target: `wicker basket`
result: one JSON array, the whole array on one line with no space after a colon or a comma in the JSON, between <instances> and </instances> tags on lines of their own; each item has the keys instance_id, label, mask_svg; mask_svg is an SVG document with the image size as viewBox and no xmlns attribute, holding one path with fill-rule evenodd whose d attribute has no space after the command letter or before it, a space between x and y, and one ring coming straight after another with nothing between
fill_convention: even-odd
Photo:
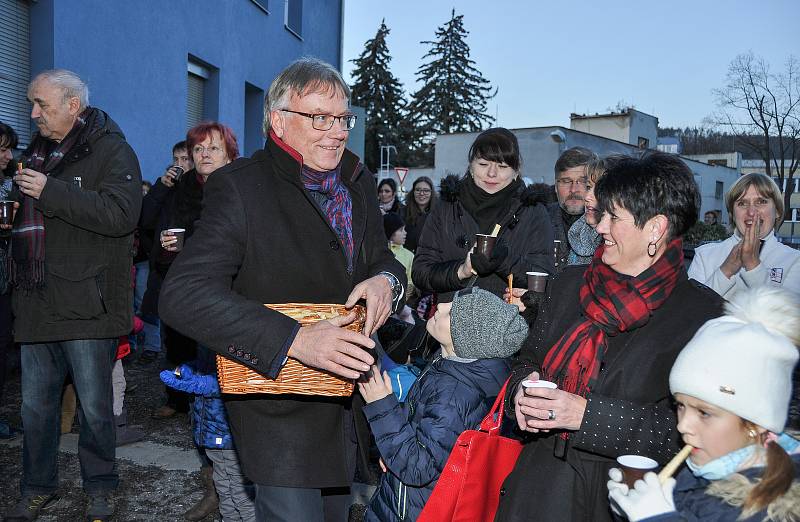
<instances>
[{"instance_id":1,"label":"wicker basket","mask_svg":"<svg viewBox=\"0 0 800 522\"><path fill-rule=\"evenodd\" d=\"M256 393L334 396L351 396L354 388L354 381L340 377L328 372L310 367L290 357L275 379L269 378L227 357L217 355L217 366L219 385L222 392L230 394L249 394ZM323 304L286 303L264 305L296 320L303 326L349 313L343 305ZM350 330L360 332L363 328L367 310L362 306L356 306L353 310L357 315L357 319L344 328Z\"/></svg>"}]
</instances>

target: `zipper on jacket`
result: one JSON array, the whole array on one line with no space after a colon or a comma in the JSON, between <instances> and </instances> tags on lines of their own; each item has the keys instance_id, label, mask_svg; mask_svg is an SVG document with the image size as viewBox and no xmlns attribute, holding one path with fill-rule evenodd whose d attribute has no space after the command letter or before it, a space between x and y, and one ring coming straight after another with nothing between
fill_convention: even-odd
<instances>
[{"instance_id":1,"label":"zipper on jacket","mask_svg":"<svg viewBox=\"0 0 800 522\"><path fill-rule=\"evenodd\" d=\"M103 309L103 313L107 314L108 312L104 298L102 293L99 278L99 274L94 277L96 285L99 298Z\"/></svg>"}]
</instances>

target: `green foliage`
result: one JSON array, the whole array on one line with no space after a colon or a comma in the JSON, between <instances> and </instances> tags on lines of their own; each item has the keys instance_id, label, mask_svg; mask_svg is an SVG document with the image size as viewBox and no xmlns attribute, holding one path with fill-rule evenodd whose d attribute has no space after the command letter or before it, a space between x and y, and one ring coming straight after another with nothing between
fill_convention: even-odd
<instances>
[{"instance_id":1,"label":"green foliage","mask_svg":"<svg viewBox=\"0 0 800 522\"><path fill-rule=\"evenodd\" d=\"M423 84L413 95L408 107L415 131L412 146L417 152L416 161L423 164L433 165L433 141L437 134L478 131L494 122L494 118L488 114L486 104L496 93L469 57L469 47L465 40L468 34L463 25L463 15L456 15L453 9L450 21L436 30L435 41L424 41L420 43L430 45L430 50L421 58L428 61L420 65L416 74L418 83Z\"/></svg>"},{"instance_id":2,"label":"green foliage","mask_svg":"<svg viewBox=\"0 0 800 522\"><path fill-rule=\"evenodd\" d=\"M400 150L405 137L404 127L406 120L404 110L406 103L402 85L392 73L389 68L392 59L385 39L391 31L383 20L376 35L365 43L365 49L358 58L351 60L356 67L353 72L354 82L352 86L352 103L365 108L367 116L365 127L365 163L374 173L380 167L380 145L394 145Z\"/></svg>"},{"instance_id":3,"label":"green foliage","mask_svg":"<svg viewBox=\"0 0 800 522\"><path fill-rule=\"evenodd\" d=\"M689 246L696 246L707 242L716 241L720 241L728 238L731 234L720 224L709 225L699 220L684 236L684 243Z\"/></svg>"}]
</instances>

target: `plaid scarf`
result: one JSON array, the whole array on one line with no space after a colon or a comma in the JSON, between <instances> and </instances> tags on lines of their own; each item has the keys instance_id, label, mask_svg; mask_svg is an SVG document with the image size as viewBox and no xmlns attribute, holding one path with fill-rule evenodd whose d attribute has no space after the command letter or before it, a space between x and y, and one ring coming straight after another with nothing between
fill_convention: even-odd
<instances>
[{"instance_id":1,"label":"plaid scarf","mask_svg":"<svg viewBox=\"0 0 800 522\"><path fill-rule=\"evenodd\" d=\"M35 199L20 192L20 209L12 231L11 256L11 279L15 286L26 291L43 285L44 279L45 241L45 230L44 217L41 211L35 208ZM37 133L25 154L27 167L49 176L60 164L63 158L77 145L84 144L90 135L104 126L106 122L105 114L95 108L87 107L78 117L69 133L59 142L45 138Z\"/></svg>"},{"instance_id":2,"label":"plaid scarf","mask_svg":"<svg viewBox=\"0 0 800 522\"><path fill-rule=\"evenodd\" d=\"M580 290L580 301L584 316L572 326L547 353L543 365L544 378L558 383L560 389L586 397L596 382L607 347L607 337L634 330L648 323L652 311L659 308L673 291L683 266L682 240L678 238L671 242L662 256L656 263L636 277L626 277L613 270L600 259L605 248L598 248L591 263L584 274L585 283ZM566 439L566 432L561 435Z\"/></svg>"},{"instance_id":3,"label":"plaid scarf","mask_svg":"<svg viewBox=\"0 0 800 522\"><path fill-rule=\"evenodd\" d=\"M350 274L353 270L353 261L354 243L352 231L352 201L349 193L341 178L340 170L341 164L336 169L326 172L319 172L303 165L301 173L301 178L304 186L307 190L316 192L323 195L326 199L322 204L322 209L330 225L336 233L343 246L347 261L347 270Z\"/></svg>"}]
</instances>

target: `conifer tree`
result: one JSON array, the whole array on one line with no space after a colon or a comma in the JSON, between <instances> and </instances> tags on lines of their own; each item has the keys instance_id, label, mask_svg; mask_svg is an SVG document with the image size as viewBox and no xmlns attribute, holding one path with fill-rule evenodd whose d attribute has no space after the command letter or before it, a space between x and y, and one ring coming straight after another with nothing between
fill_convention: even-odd
<instances>
[{"instance_id":1,"label":"conifer tree","mask_svg":"<svg viewBox=\"0 0 800 522\"><path fill-rule=\"evenodd\" d=\"M415 147L419 155L417 159L419 163L433 164L432 143L437 134L477 131L493 123L494 119L487 111L487 101L496 94L471 59L466 39L468 33L463 26L463 15L456 15L453 9L450 20L435 32L436 40L420 42L432 46L422 59L430 59L421 65L416 73L418 83L423 84L412 96L408 109L416 134Z\"/></svg>"},{"instance_id":2,"label":"conifer tree","mask_svg":"<svg viewBox=\"0 0 800 522\"><path fill-rule=\"evenodd\" d=\"M405 121L404 109L406 105L402 85L390 71L389 66L392 59L385 39L390 32L384 19L374 37L366 42L364 50L359 57L350 61L356 66L352 74L354 82L352 86L352 104L366 108L365 141L365 164L376 173L380 162L380 145L394 145L398 151L403 149L402 138L405 132L401 129ZM398 164L394 157L392 163Z\"/></svg>"}]
</instances>

